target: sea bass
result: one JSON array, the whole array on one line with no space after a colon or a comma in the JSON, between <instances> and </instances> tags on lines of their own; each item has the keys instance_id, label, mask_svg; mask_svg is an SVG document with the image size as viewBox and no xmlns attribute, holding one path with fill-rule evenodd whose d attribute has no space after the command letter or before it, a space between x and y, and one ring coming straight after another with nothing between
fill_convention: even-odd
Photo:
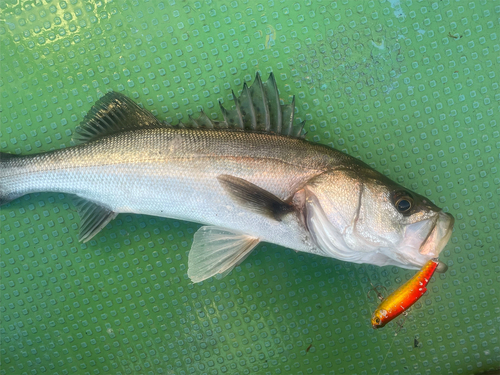
<instances>
[{"instance_id":1,"label":"sea bass","mask_svg":"<svg viewBox=\"0 0 500 375\"><path fill-rule=\"evenodd\" d=\"M359 160L329 147L303 140L303 123L294 123L294 103L282 106L273 74L264 83L258 75L250 88L245 84L239 97L234 96L235 109L227 110L221 105L224 121L214 121L204 114L176 126L161 122L126 96L110 91L95 103L75 133L75 146L33 155L21 156L2 153L0 164L0 205L27 194L37 192L57 192L73 194L81 220L79 239L84 242L92 238L120 213L135 213L171 218L205 224L195 233L188 260L188 275L194 283L219 274L224 275L246 258L259 242L269 242L292 249L351 262L417 269L439 254L451 236L454 219L427 199L397 184Z\"/></svg>"}]
</instances>

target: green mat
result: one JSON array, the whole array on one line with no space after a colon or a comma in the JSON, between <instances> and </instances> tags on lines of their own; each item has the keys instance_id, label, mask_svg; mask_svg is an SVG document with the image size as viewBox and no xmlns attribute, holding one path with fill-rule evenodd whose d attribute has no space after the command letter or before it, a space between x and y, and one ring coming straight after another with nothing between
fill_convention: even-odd
<instances>
[{"instance_id":1,"label":"green mat","mask_svg":"<svg viewBox=\"0 0 500 375\"><path fill-rule=\"evenodd\" d=\"M440 258L451 267L446 274L433 277L427 294L414 307L400 332L395 323L375 332L368 320L379 301L366 295L372 282L392 291L415 273L404 269L351 264L264 244L227 277L193 285L186 276L187 256L198 224L138 215L120 215L87 245L77 242L79 219L69 196L43 192L23 197L1 208L1 349L1 374L475 374L500 367L500 217L500 1L454 1L310 1L125 1L0 1L1 123L0 152L30 154L71 145L73 131L94 102L108 90L122 91L162 119L175 122L203 108L213 119L221 118L218 100L231 107L231 90L238 91L259 72L275 72L283 101L287 102L296 94L298 118L307 120L308 140L331 145L363 160L391 178L430 198L456 217L455 233Z\"/></svg>"}]
</instances>

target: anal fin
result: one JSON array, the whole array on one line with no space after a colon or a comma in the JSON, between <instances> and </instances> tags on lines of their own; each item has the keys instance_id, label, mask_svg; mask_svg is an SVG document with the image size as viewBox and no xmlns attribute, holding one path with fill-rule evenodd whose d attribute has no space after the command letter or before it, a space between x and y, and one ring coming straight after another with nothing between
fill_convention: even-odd
<instances>
[{"instance_id":1,"label":"anal fin","mask_svg":"<svg viewBox=\"0 0 500 375\"><path fill-rule=\"evenodd\" d=\"M192 247L189 254L188 265L188 275L193 283L197 283L216 275L224 276L247 257L259 242L259 239L245 234L227 229L214 226L203 226L195 233Z\"/></svg>"},{"instance_id":2,"label":"anal fin","mask_svg":"<svg viewBox=\"0 0 500 375\"><path fill-rule=\"evenodd\" d=\"M112 220L118 215L108 208L93 202L80 198L76 198L75 203L81 220L79 237L79 241L84 243L90 240Z\"/></svg>"}]
</instances>

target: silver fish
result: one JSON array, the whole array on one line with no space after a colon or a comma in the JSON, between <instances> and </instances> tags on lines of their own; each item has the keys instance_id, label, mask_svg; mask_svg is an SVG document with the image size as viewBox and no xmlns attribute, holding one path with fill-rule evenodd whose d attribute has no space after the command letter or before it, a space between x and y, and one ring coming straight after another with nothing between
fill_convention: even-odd
<instances>
[{"instance_id":1,"label":"silver fish","mask_svg":"<svg viewBox=\"0 0 500 375\"><path fill-rule=\"evenodd\" d=\"M258 74L251 88L245 85L239 98L235 97L235 109L230 111L220 105L225 121L212 121L202 112L198 118L175 126L160 122L150 113L122 94L109 92L95 103L75 134L75 146L34 155L20 156L2 153L0 164L0 205L32 192L61 192L75 195L77 208L81 218L80 241L88 241L120 213L137 213L185 220L205 224L195 233L188 261L188 275L194 283L216 275L224 275L244 260L259 242L269 242L296 250L357 263L368 263L381 266L390 265L418 269L430 259L437 257L451 236L454 219L425 198L397 184L357 159L326 146L310 143L302 139L303 124L294 124L294 104L281 106L278 91L273 75L264 83Z\"/></svg>"}]
</instances>

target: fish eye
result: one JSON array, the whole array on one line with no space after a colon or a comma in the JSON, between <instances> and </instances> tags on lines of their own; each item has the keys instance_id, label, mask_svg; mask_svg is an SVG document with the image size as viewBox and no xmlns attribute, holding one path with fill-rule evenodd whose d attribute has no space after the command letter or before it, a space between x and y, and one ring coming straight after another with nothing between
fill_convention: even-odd
<instances>
[{"instance_id":1,"label":"fish eye","mask_svg":"<svg viewBox=\"0 0 500 375\"><path fill-rule=\"evenodd\" d=\"M413 201L410 197L404 196L405 197L401 197L396 201L395 206L400 213L405 213L409 211L412 207L413 205Z\"/></svg>"},{"instance_id":2,"label":"fish eye","mask_svg":"<svg viewBox=\"0 0 500 375\"><path fill-rule=\"evenodd\" d=\"M375 321L378 325L380 323L380 319L377 317L376 319L375 317Z\"/></svg>"}]
</instances>

